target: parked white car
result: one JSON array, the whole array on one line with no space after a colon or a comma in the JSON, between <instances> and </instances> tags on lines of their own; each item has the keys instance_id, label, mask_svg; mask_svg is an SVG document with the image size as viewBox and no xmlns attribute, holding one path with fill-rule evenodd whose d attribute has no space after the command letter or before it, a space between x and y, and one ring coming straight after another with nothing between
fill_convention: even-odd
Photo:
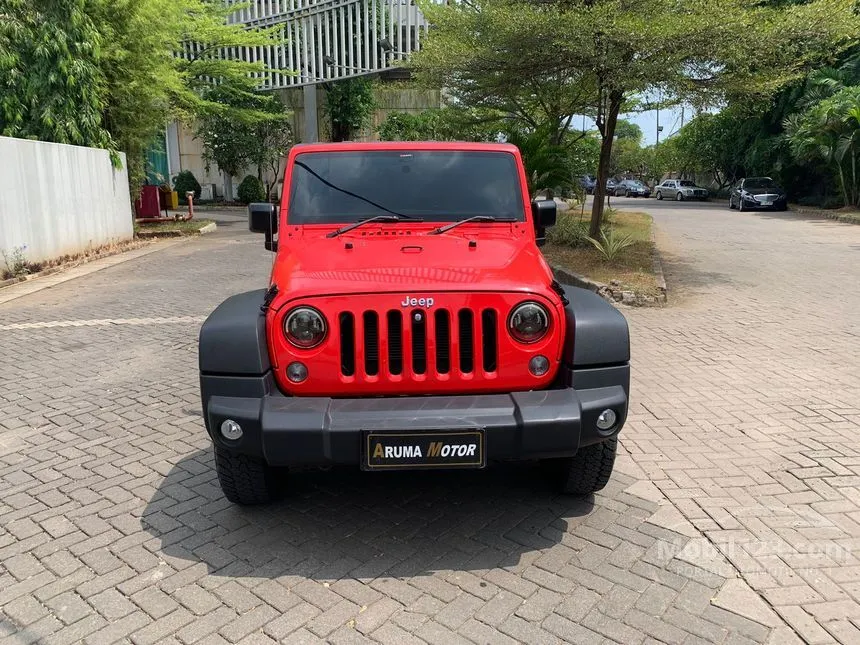
<instances>
[{"instance_id":1,"label":"parked white car","mask_svg":"<svg viewBox=\"0 0 860 645\"><path fill-rule=\"evenodd\" d=\"M707 189L697 186L693 181L687 180L670 179L664 181L656 187L655 192L656 197L659 201L665 198L681 201L688 199L697 199L706 200L709 196L709 192Z\"/></svg>"}]
</instances>

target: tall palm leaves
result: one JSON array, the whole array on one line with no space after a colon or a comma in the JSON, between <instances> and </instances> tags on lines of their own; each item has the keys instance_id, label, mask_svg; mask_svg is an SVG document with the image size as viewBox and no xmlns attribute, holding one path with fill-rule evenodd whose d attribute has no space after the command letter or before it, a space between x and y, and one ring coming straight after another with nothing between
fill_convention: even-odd
<instances>
[{"instance_id":1,"label":"tall palm leaves","mask_svg":"<svg viewBox=\"0 0 860 645\"><path fill-rule=\"evenodd\" d=\"M839 179L840 188L845 205L860 206L860 85L848 85L854 78L844 70L824 70L810 79L810 89L802 100L807 110L785 118L784 125L787 139L794 154L801 159L820 158L833 168Z\"/></svg>"},{"instance_id":2,"label":"tall palm leaves","mask_svg":"<svg viewBox=\"0 0 860 645\"><path fill-rule=\"evenodd\" d=\"M551 190L569 187L572 182L572 176L569 156L563 146L552 143L550 136L550 128L548 126L529 130L522 130L516 129L506 133L507 141L517 146L520 150L526 171L529 191L532 197L544 190Z\"/></svg>"}]
</instances>

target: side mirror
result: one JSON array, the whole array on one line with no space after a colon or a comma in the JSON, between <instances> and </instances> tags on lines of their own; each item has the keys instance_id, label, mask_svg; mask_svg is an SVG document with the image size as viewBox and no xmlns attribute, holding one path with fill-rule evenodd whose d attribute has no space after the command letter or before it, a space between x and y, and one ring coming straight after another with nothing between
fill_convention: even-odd
<instances>
[{"instance_id":1,"label":"side mirror","mask_svg":"<svg viewBox=\"0 0 860 645\"><path fill-rule=\"evenodd\" d=\"M272 238L278 231L278 218L276 210L273 204L269 203L253 203L248 206L249 231L265 234L265 241L264 245L267 250L273 251L277 251L277 241Z\"/></svg>"},{"instance_id":2,"label":"side mirror","mask_svg":"<svg viewBox=\"0 0 860 645\"><path fill-rule=\"evenodd\" d=\"M545 229L555 224L557 217L557 206L555 200L534 200L531 205L538 246L542 246L545 242Z\"/></svg>"}]
</instances>

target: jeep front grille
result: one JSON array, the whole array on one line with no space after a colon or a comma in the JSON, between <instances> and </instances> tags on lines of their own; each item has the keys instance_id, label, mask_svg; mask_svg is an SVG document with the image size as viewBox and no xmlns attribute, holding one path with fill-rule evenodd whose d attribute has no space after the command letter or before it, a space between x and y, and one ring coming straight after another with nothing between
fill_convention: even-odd
<instances>
[{"instance_id":1,"label":"jeep front grille","mask_svg":"<svg viewBox=\"0 0 860 645\"><path fill-rule=\"evenodd\" d=\"M499 315L495 309L488 308L479 311L463 308L458 310L436 309L389 310L383 314L370 310L359 313L343 312L337 315L341 371L342 376L369 380L413 378L420 379L437 376L448 377L454 372L472 376L478 368L485 374L495 373L498 366Z\"/></svg>"}]
</instances>

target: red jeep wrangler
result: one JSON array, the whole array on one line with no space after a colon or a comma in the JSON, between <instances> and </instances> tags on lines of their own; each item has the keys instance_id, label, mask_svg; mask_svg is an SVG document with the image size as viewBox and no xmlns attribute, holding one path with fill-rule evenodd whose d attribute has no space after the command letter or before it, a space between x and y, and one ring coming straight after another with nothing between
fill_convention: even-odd
<instances>
[{"instance_id":1,"label":"red jeep wrangler","mask_svg":"<svg viewBox=\"0 0 860 645\"><path fill-rule=\"evenodd\" d=\"M366 470L450 468L481 468L496 460L543 460L563 491L581 495L602 489L611 475L619 432L628 414L629 340L625 317L594 293L557 283L539 248L545 229L556 221L554 201L531 201L518 148L505 144L388 142L296 145L287 159L282 205L254 204L249 207L249 229L265 234L265 248L277 252L268 288L230 297L211 314L200 331L199 362L204 419L214 445L217 474L227 499L241 504L264 503L276 494L280 467L357 465Z\"/></svg>"}]
</instances>

